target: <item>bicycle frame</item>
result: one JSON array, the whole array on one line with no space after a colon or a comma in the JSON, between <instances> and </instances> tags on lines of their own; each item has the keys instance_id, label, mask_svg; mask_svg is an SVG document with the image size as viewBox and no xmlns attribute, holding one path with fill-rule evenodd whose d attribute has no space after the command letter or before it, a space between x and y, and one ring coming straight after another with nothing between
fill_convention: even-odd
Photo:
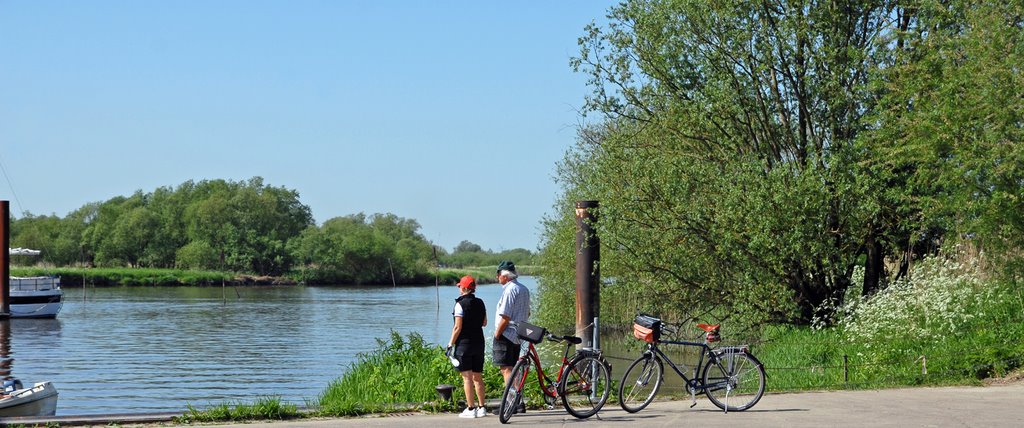
<instances>
[{"instance_id":1,"label":"bicycle frame","mask_svg":"<svg viewBox=\"0 0 1024 428\"><path fill-rule=\"evenodd\" d=\"M569 363L568 354L569 346L567 346L560 365L557 377L554 381L550 380L544 372L539 356L533 343L527 342L528 346L528 352L520 357L520 361L526 359L531 361L532 365L536 367L537 376L541 391L548 397L555 399L559 397L556 386L561 379ZM528 374L522 378L525 385ZM519 385L520 391L524 385ZM530 369L528 365L527 371Z\"/></svg>"},{"instance_id":2,"label":"bicycle frame","mask_svg":"<svg viewBox=\"0 0 1024 428\"><path fill-rule=\"evenodd\" d=\"M709 390L726 387L724 385L715 384L713 385L705 385L700 379L701 369L707 364L715 364L720 365L720 361L715 352L707 343L683 341L659 341L658 343L648 344L645 354L653 354L669 365L676 373L680 378L684 380L691 394L705 393ZM702 348L697 363L693 369L693 378L688 377L667 354L662 351L659 346L664 344L697 347ZM732 351L747 352L741 348L735 348L730 347L725 351ZM707 362L705 363L705 357L707 357Z\"/></svg>"}]
</instances>

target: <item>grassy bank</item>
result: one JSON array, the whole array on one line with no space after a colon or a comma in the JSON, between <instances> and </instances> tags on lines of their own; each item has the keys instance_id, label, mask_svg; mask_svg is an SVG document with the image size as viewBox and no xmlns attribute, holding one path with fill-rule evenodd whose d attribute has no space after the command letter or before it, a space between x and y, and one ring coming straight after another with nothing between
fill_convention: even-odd
<instances>
[{"instance_id":1,"label":"grassy bank","mask_svg":"<svg viewBox=\"0 0 1024 428\"><path fill-rule=\"evenodd\" d=\"M439 346L427 343L419 335L414 333L405 338L393 331L389 340L378 339L378 346L376 350L359 355L357 361L339 378L330 384L317 400L316 413L325 416L344 416L422 408L441 410L455 410L438 399L435 387L441 384L448 384L457 387L453 395L458 399L463 396L461 376L455 371ZM484 378L489 397L499 393L503 382L497 369L491 364L485 364Z\"/></svg>"},{"instance_id":2,"label":"grassy bank","mask_svg":"<svg viewBox=\"0 0 1024 428\"><path fill-rule=\"evenodd\" d=\"M226 272L172 269L138 268L55 268L11 267L11 275L20 277L41 276L59 276L64 287L80 287L84 285L92 287L125 286L220 286L222 282L228 285L293 285L301 283L300 278L291 276L279 277L264 277ZM436 279L439 284L446 285L455 284L462 276L471 275L482 284L495 282L493 267L471 267L462 269L441 269L437 271ZM430 282L435 281L432 274ZM330 284L344 286L345 284Z\"/></svg>"},{"instance_id":3,"label":"grassy bank","mask_svg":"<svg viewBox=\"0 0 1024 428\"><path fill-rule=\"evenodd\" d=\"M231 273L223 272L167 269L118 268L33 268L11 267L11 276L38 276L49 275L61 277L62 287L89 286L204 286L221 285L222 281L237 285L245 283L247 277L241 277Z\"/></svg>"},{"instance_id":4,"label":"grassy bank","mask_svg":"<svg viewBox=\"0 0 1024 428\"><path fill-rule=\"evenodd\" d=\"M834 327L819 329L787 327L774 327L765 330L764 342L756 347L757 354L770 370L773 390L856 388L869 388L918 385L975 384L987 378L1004 376L1024 365L1024 298L1018 286L1011 282L986 279L977 268L935 258L924 262L913 280L900 282L867 299L851 298L838 312Z\"/></svg>"},{"instance_id":5,"label":"grassy bank","mask_svg":"<svg viewBox=\"0 0 1024 428\"><path fill-rule=\"evenodd\" d=\"M180 417L176 418L175 422L185 424L231 421L272 420L294 419L303 417L296 405L282 403L279 397L261 397L251 404L245 403L237 403L233 404L223 403L201 410L189 405L186 412Z\"/></svg>"}]
</instances>

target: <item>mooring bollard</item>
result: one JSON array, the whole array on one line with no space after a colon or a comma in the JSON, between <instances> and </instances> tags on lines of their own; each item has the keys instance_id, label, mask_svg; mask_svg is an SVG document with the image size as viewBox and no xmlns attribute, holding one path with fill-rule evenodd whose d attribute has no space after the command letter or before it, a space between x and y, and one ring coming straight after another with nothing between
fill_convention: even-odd
<instances>
[{"instance_id":1,"label":"mooring bollard","mask_svg":"<svg viewBox=\"0 0 1024 428\"><path fill-rule=\"evenodd\" d=\"M438 384L435 388L440 400L445 401L451 402L454 404L452 400L452 394L455 387L449 384Z\"/></svg>"}]
</instances>

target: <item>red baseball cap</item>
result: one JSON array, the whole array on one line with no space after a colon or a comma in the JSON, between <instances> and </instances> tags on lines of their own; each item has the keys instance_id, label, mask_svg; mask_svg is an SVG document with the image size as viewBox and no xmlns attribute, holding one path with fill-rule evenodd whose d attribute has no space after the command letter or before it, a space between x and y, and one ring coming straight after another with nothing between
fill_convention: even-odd
<instances>
[{"instance_id":1,"label":"red baseball cap","mask_svg":"<svg viewBox=\"0 0 1024 428\"><path fill-rule=\"evenodd\" d=\"M474 278L468 275L463 277L462 277L458 284L459 288L467 288L475 291L477 285Z\"/></svg>"}]
</instances>

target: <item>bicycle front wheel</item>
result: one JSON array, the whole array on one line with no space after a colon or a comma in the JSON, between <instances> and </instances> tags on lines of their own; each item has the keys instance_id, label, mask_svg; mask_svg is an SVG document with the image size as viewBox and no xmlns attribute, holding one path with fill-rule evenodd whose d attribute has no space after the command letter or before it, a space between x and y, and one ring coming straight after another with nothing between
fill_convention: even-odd
<instances>
[{"instance_id":1,"label":"bicycle front wheel","mask_svg":"<svg viewBox=\"0 0 1024 428\"><path fill-rule=\"evenodd\" d=\"M607 365L601 358L591 355L575 358L564 371L558 385L558 391L565 409L572 415L581 419L587 418L597 413L603 406L607 400L610 393L611 385L610 373Z\"/></svg>"},{"instance_id":2,"label":"bicycle front wheel","mask_svg":"<svg viewBox=\"0 0 1024 428\"><path fill-rule=\"evenodd\" d=\"M706 394L714 405L726 411L742 411L753 407L760 399L764 392L766 384L766 375L762 364L753 356L745 352L724 352L717 357L716 361L708 363L704 370L703 379Z\"/></svg>"},{"instance_id":3,"label":"bicycle front wheel","mask_svg":"<svg viewBox=\"0 0 1024 428\"><path fill-rule=\"evenodd\" d=\"M524 386L525 388L529 368L531 364L528 359L520 359L513 368L503 393L499 409L499 419L501 423L506 424L519 406L523 402Z\"/></svg>"},{"instance_id":4,"label":"bicycle front wheel","mask_svg":"<svg viewBox=\"0 0 1024 428\"><path fill-rule=\"evenodd\" d=\"M653 400L663 381L663 365L660 359L651 354L645 354L633 362L627 369L619 385L618 396L620 406L629 413L635 413L647 407Z\"/></svg>"}]
</instances>

